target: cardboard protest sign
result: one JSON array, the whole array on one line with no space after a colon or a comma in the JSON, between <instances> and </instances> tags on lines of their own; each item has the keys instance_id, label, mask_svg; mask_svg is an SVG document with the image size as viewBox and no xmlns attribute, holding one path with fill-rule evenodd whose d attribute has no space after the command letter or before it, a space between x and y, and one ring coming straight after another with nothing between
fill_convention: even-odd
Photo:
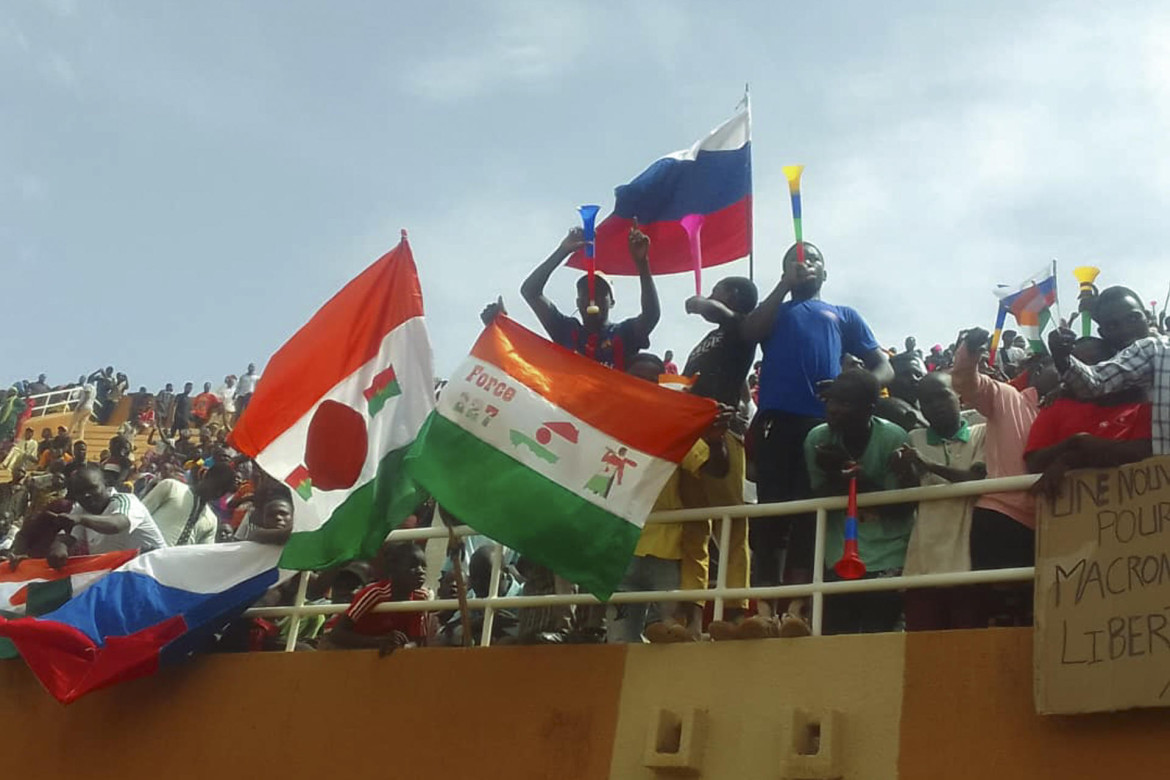
<instances>
[{"instance_id":1,"label":"cardboard protest sign","mask_svg":"<svg viewBox=\"0 0 1170 780\"><path fill-rule=\"evenodd\" d=\"M1078 713L1170 705L1170 457L1159 457L1114 469L1090 470L1068 474L1056 501L1038 501L1038 540L1035 587L1035 707L1040 714Z\"/></svg>"}]
</instances>

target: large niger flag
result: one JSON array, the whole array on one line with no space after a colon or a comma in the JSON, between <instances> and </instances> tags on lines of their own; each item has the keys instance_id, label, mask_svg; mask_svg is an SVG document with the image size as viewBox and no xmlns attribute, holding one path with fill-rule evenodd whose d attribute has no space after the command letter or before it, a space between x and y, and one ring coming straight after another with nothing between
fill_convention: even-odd
<instances>
[{"instance_id":1,"label":"large niger flag","mask_svg":"<svg viewBox=\"0 0 1170 780\"><path fill-rule=\"evenodd\" d=\"M443 508L480 532L515 549L602 598L608 598L622 578L637 543L644 522L666 481L714 417L717 409L713 401L660 388L655 384L614 371L548 342L503 316L482 333L465 364L452 376L412 450L407 467Z\"/></svg>"},{"instance_id":2,"label":"large niger flag","mask_svg":"<svg viewBox=\"0 0 1170 780\"><path fill-rule=\"evenodd\" d=\"M423 302L413 258L404 234L401 243L355 278L319 310L269 361L250 403L231 436L234 447L254 458L266 473L291 485L296 505L295 530L280 561L281 568L316 569L374 554L387 534L413 510L421 498L402 468L403 457L434 405L432 356L423 318Z\"/></svg>"}]
</instances>

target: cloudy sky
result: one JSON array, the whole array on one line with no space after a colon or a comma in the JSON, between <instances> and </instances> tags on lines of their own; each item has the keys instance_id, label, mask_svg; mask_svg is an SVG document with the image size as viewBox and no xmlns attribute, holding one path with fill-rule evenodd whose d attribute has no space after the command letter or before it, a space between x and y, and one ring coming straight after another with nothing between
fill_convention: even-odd
<instances>
[{"instance_id":1,"label":"cloudy sky","mask_svg":"<svg viewBox=\"0 0 1170 780\"><path fill-rule=\"evenodd\" d=\"M951 339L959 327L993 321L995 282L1017 282L1057 257L1066 309L1075 300L1074 265L1100 264L1103 282L1129 284L1149 299L1166 295L1170 226L1170 13L1164 3L949 3L870 2L713 4L696 2L388 2L9 0L0 5L0 275L6 295L0 339L0 381L48 372L54 384L112 362L137 385L215 379L265 359L341 285L397 242L399 228L408 228L422 279L437 369L442 375L457 365L478 332L480 307L500 292L518 319L536 328L517 291L524 277L576 222L576 204L612 204L612 191L661 155L689 145L732 113L747 81L752 90L757 283L774 285L792 227L781 165L804 162L805 237L822 246L830 273L825 298L857 307L886 345L915 333L923 345ZM682 312L690 277L660 279L663 314L652 348L685 354L706 329ZM563 309L572 306L574 271L561 270L548 289ZM617 315L636 313L636 282L619 281ZM707 274L747 274L746 260Z\"/></svg>"}]
</instances>

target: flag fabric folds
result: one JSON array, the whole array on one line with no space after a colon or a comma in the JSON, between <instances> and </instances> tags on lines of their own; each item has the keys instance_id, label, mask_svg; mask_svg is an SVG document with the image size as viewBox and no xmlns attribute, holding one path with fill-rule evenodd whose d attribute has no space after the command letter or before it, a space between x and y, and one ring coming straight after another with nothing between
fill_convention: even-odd
<instances>
[{"instance_id":1,"label":"flag fabric folds","mask_svg":"<svg viewBox=\"0 0 1170 780\"><path fill-rule=\"evenodd\" d=\"M319 569L374 554L388 533L412 512L422 498L402 469L402 459L434 405L432 355L424 320L422 295L410 247L404 235L400 244L351 281L313 316L269 361L251 401L232 434L232 443L273 477L284 480L295 491L296 525L280 564L285 569Z\"/></svg>"},{"instance_id":2,"label":"flag fabric folds","mask_svg":"<svg viewBox=\"0 0 1170 780\"><path fill-rule=\"evenodd\" d=\"M636 546L644 522L667 479L713 419L717 408L711 400L677 392L612 370L555 345L501 315L483 332L463 366L453 375L406 461L410 472L449 514L605 599L619 584Z\"/></svg>"},{"instance_id":3,"label":"flag fabric folds","mask_svg":"<svg viewBox=\"0 0 1170 780\"><path fill-rule=\"evenodd\" d=\"M998 285L994 292L1000 300L1001 315L997 322L997 333L1002 327L1002 311L1010 312L1016 319L1021 333L1029 342L1033 352L1044 353L1046 349L1042 337L1043 331L1052 319L1050 309L1057 301L1057 287L1055 261L1016 286Z\"/></svg>"},{"instance_id":4,"label":"flag fabric folds","mask_svg":"<svg viewBox=\"0 0 1170 780\"><path fill-rule=\"evenodd\" d=\"M43 616L11 619L0 622L0 635L11 640L44 687L61 702L68 703L95 689L154 673L160 666L182 660L205 646L216 632L277 582L280 547L244 542L164 548L139 555L90 583L86 590Z\"/></svg>"},{"instance_id":5,"label":"flag fabric folds","mask_svg":"<svg viewBox=\"0 0 1170 780\"><path fill-rule=\"evenodd\" d=\"M629 255L626 238L635 218L652 243L649 267L655 275L693 271L693 256L687 232L681 221L690 214L704 217L700 240L702 267L719 265L747 256L752 249L751 210L752 205L750 114L746 108L689 148L661 157L630 183L616 188L614 210L596 229L596 269L615 275L634 275L638 273ZM574 254L568 265L583 270L586 266L583 251Z\"/></svg>"}]
</instances>

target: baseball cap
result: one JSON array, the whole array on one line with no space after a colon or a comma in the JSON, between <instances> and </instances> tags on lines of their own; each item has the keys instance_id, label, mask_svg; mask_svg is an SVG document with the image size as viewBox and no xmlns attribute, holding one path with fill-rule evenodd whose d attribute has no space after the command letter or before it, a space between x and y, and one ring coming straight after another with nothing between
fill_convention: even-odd
<instances>
[{"instance_id":1,"label":"baseball cap","mask_svg":"<svg viewBox=\"0 0 1170 780\"><path fill-rule=\"evenodd\" d=\"M613 293L613 287L607 275L600 271L595 271L594 274L596 279L595 284L595 293L600 294L602 284L612 297ZM588 288L588 272L579 278L576 283L579 293L587 294Z\"/></svg>"}]
</instances>

